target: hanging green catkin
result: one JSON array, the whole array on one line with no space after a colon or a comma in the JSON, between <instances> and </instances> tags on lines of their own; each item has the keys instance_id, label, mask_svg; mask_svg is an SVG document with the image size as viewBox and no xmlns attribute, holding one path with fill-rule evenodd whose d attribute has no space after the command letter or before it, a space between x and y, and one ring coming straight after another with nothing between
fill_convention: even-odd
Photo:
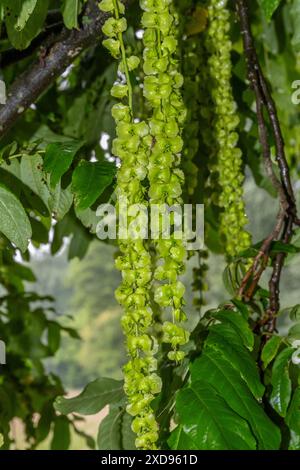
<instances>
[{"instance_id":1,"label":"hanging green catkin","mask_svg":"<svg viewBox=\"0 0 300 470\"><path fill-rule=\"evenodd\" d=\"M117 268L121 270L123 280L121 285L116 292L117 299L124 309L125 313L122 319L122 325L126 338L127 348L130 359L124 368L125 384L124 388L129 402L127 408L128 413L135 417L132 424L132 429L137 435L136 446L146 450L156 449L156 443L158 439L158 427L151 406L151 402L161 389L161 380L156 373L157 362L154 356L157 348L155 339L148 333L153 324L153 314L150 307L149 296L152 280L151 258L143 239L130 234L128 238L119 239L119 245L121 254L116 261ZM119 73L120 79L113 87L111 92L114 97L120 99L120 103L113 105L112 114L115 120L117 137L114 141L112 150L114 155L120 158L121 162L117 180L118 206L121 212L120 204L126 202L128 208L134 204L146 204L143 183L147 175L148 161L152 138L149 134L149 127L145 121L136 122L133 111L132 89L129 72L135 69L139 63L139 59L135 56L127 57L122 36L127 27L126 20L124 16L125 7L119 0L103 0L100 4L101 9L112 14L103 27L104 34L109 37L102 42L115 58L120 58ZM131 216L128 210L127 214L122 213L122 216L127 215L129 225L135 222L137 216Z\"/></svg>"},{"instance_id":2,"label":"hanging green catkin","mask_svg":"<svg viewBox=\"0 0 300 470\"><path fill-rule=\"evenodd\" d=\"M180 90L183 83L183 76L178 72L179 64L176 56L177 46L177 16L173 9L173 0L140 0L140 6L144 12L142 16L142 24L145 29L143 40L144 41L143 66L145 75L144 84L144 95L152 112L149 124L152 141L149 165L149 197L151 205L167 205L182 204L181 196L184 176L180 166L183 141L181 137L183 125L186 118L186 112ZM183 359L185 353L178 348L187 342L189 336L187 331L179 324L187 319L183 309L185 288L178 278L184 271L186 255L183 240L177 239L173 231L169 239L164 239L161 226L159 229L155 246L160 263L155 272L154 276L159 285L155 286L154 300L161 308L170 308L172 321L164 321L162 328L162 341L169 344L171 349L168 354L169 359L177 362Z\"/></svg>"},{"instance_id":3,"label":"hanging green catkin","mask_svg":"<svg viewBox=\"0 0 300 470\"><path fill-rule=\"evenodd\" d=\"M215 109L215 118L213 122L214 137L218 145L217 156L217 170L219 174L219 184L221 188L221 194L219 200L219 204L223 211L221 215L221 232L225 238L227 256L234 257L250 245L250 234L244 229L247 222L243 197L243 186L244 176L242 170L242 153L238 146L238 136L236 129L239 123L239 118L236 111L236 104L233 97L231 82L232 71L231 58L231 43L229 35L230 27L230 14L227 8L227 0L209 0L208 15L209 24L206 39L206 46L210 55L208 62L209 72L211 79L211 94Z\"/></svg>"}]
</instances>

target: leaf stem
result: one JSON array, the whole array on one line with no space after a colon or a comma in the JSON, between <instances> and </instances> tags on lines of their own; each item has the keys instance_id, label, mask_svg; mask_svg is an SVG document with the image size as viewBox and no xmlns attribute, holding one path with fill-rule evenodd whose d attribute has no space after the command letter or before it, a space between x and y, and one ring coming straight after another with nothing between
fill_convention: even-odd
<instances>
[{"instance_id":1,"label":"leaf stem","mask_svg":"<svg viewBox=\"0 0 300 470\"><path fill-rule=\"evenodd\" d=\"M24 153L15 154L7 158L10 160L12 160L16 158L22 157L26 155L29 155L29 153L23 152ZM40 149L35 152L37 154L41 154L45 153L45 150Z\"/></svg>"}]
</instances>

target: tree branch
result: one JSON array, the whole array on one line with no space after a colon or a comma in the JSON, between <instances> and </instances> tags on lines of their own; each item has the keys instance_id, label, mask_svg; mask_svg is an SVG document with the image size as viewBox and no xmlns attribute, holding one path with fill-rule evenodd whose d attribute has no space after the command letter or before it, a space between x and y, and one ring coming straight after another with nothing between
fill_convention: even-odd
<instances>
[{"instance_id":1,"label":"tree branch","mask_svg":"<svg viewBox=\"0 0 300 470\"><path fill-rule=\"evenodd\" d=\"M100 11L95 0L90 0L87 4L84 14L86 20L81 28L70 31L65 30L58 36L56 41L46 52L45 56L40 60L31 65L12 85L8 92L8 96L6 104L0 107L0 138L4 136L17 120L39 97L64 71L75 59L82 51L95 44L99 41L102 35L102 26L109 15Z\"/></svg>"},{"instance_id":2,"label":"tree branch","mask_svg":"<svg viewBox=\"0 0 300 470\"><path fill-rule=\"evenodd\" d=\"M255 95L259 135L266 171L279 196L280 207L275 226L270 235L265 239L259 252L251 268L246 274L241 284L239 294L247 301L251 300L262 274L265 270L270 253L272 242L279 239L283 244L289 244L293 234L293 226L299 224L294 193L291 181L289 167L286 159L284 141L282 134L275 103L270 92L259 62L255 47L250 24L248 4L247 0L236 0L237 9L240 21L248 73L248 78ZM266 316L261 322L261 326L265 326L270 334L276 329L276 316L280 308L280 281L286 255L284 251L277 254L273 263L273 272L269 283L270 297L269 306ZM276 161L278 166L280 177L276 176L272 163L268 129L265 119L264 110L267 113L275 142L276 152Z\"/></svg>"}]
</instances>

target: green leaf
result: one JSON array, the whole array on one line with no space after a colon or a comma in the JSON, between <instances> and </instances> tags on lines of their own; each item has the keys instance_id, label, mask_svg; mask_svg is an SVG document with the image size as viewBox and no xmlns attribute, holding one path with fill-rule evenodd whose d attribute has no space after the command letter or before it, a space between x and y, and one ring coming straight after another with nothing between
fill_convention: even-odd
<instances>
[{"instance_id":1,"label":"green leaf","mask_svg":"<svg viewBox=\"0 0 300 470\"><path fill-rule=\"evenodd\" d=\"M21 0L20 10L17 20L15 24L15 28L17 31L21 31L25 26L27 22L34 10L36 6L38 0L23 0L22 2ZM15 0L15 5L20 2L20 0Z\"/></svg>"},{"instance_id":2,"label":"green leaf","mask_svg":"<svg viewBox=\"0 0 300 470\"><path fill-rule=\"evenodd\" d=\"M208 249L214 253L221 254L223 253L223 247L221 241L219 232L213 227L211 227L208 223L206 231L206 241Z\"/></svg>"},{"instance_id":3,"label":"green leaf","mask_svg":"<svg viewBox=\"0 0 300 470\"><path fill-rule=\"evenodd\" d=\"M290 10L290 16L293 26L293 36L291 42L292 46L294 47L296 51L299 51L300 47L300 4L298 0L293 0Z\"/></svg>"},{"instance_id":4,"label":"green leaf","mask_svg":"<svg viewBox=\"0 0 300 470\"><path fill-rule=\"evenodd\" d=\"M5 181L14 182L15 178L19 180L21 180L20 168L20 164L18 160L17 159L13 159L10 163L10 164L5 163L1 164L1 170L4 170L5 174L7 172L8 174ZM17 192L15 192L16 187L12 188L17 195ZM16 177L14 178L10 178L11 176ZM20 194L20 192L18 189L18 194Z\"/></svg>"},{"instance_id":5,"label":"green leaf","mask_svg":"<svg viewBox=\"0 0 300 470\"><path fill-rule=\"evenodd\" d=\"M299 437L300 439L300 390L298 387L294 392L291 402L286 415L285 421L289 428L295 432Z\"/></svg>"},{"instance_id":6,"label":"green leaf","mask_svg":"<svg viewBox=\"0 0 300 470\"><path fill-rule=\"evenodd\" d=\"M274 13L279 6L282 0L259 0L260 5L268 21L269 20L270 21Z\"/></svg>"},{"instance_id":7,"label":"green leaf","mask_svg":"<svg viewBox=\"0 0 300 470\"><path fill-rule=\"evenodd\" d=\"M19 49L26 49L34 38L38 35L42 28L48 11L49 0L2 0L4 8L6 26L8 37L14 48Z\"/></svg>"},{"instance_id":8,"label":"green leaf","mask_svg":"<svg viewBox=\"0 0 300 470\"><path fill-rule=\"evenodd\" d=\"M76 207L78 211L82 211L90 207L112 182L116 172L116 167L113 163L105 162L93 162L81 161L73 173L72 180L72 189L75 195Z\"/></svg>"},{"instance_id":9,"label":"green leaf","mask_svg":"<svg viewBox=\"0 0 300 470\"><path fill-rule=\"evenodd\" d=\"M46 403L43 407L40 414L40 418L38 422L36 430L37 440L38 442L42 442L48 435L51 429L51 425L54 420L55 416L55 412L53 408L53 403L51 399L50 401L46 402Z\"/></svg>"},{"instance_id":10,"label":"green leaf","mask_svg":"<svg viewBox=\"0 0 300 470\"><path fill-rule=\"evenodd\" d=\"M256 450L256 442L252 434L248 423L230 408L226 403L222 397L217 394L214 388L199 380L177 393L176 408L184 431L198 450Z\"/></svg>"},{"instance_id":11,"label":"green leaf","mask_svg":"<svg viewBox=\"0 0 300 470\"><path fill-rule=\"evenodd\" d=\"M282 340L282 338L278 336L273 336L268 340L263 349L262 352L261 358L263 362L264 368L268 368L267 367L275 357L277 353Z\"/></svg>"},{"instance_id":12,"label":"green leaf","mask_svg":"<svg viewBox=\"0 0 300 470\"><path fill-rule=\"evenodd\" d=\"M239 260L238 261L230 263L227 265L223 273L223 282L226 289L230 294L231 296L235 296L239 288L241 281L244 276L245 272L241 272L245 268Z\"/></svg>"},{"instance_id":13,"label":"green leaf","mask_svg":"<svg viewBox=\"0 0 300 470\"><path fill-rule=\"evenodd\" d=\"M16 141L14 141L4 146L0 151L0 161L2 164L2 160L10 159L8 158L17 152L18 145Z\"/></svg>"},{"instance_id":14,"label":"green leaf","mask_svg":"<svg viewBox=\"0 0 300 470\"><path fill-rule=\"evenodd\" d=\"M300 339L300 323L297 323L289 329L288 336L291 339Z\"/></svg>"},{"instance_id":15,"label":"green leaf","mask_svg":"<svg viewBox=\"0 0 300 470\"><path fill-rule=\"evenodd\" d=\"M294 306L290 309L290 313L289 315L291 320L294 321L299 321L300 319L300 304L298 304Z\"/></svg>"},{"instance_id":16,"label":"green leaf","mask_svg":"<svg viewBox=\"0 0 300 470\"><path fill-rule=\"evenodd\" d=\"M68 259L71 259L75 257L79 257L81 259L85 255L92 237L87 231L73 215L71 210L64 218L55 225L54 231L54 235L53 240L51 246L51 253L55 255L61 247L63 243L64 237L72 235L71 243L69 247Z\"/></svg>"},{"instance_id":17,"label":"green leaf","mask_svg":"<svg viewBox=\"0 0 300 470\"><path fill-rule=\"evenodd\" d=\"M238 310L242 315L245 320L248 320L249 316L249 313L247 305L241 301L237 299L232 299L232 303L235 305Z\"/></svg>"},{"instance_id":18,"label":"green leaf","mask_svg":"<svg viewBox=\"0 0 300 470\"><path fill-rule=\"evenodd\" d=\"M76 231L74 231L69 248L68 255L68 259L70 260L77 257L77 258L82 259L86 254L90 243L92 239L92 236L86 231L82 225L78 224Z\"/></svg>"},{"instance_id":19,"label":"green leaf","mask_svg":"<svg viewBox=\"0 0 300 470\"><path fill-rule=\"evenodd\" d=\"M49 144L46 148L46 151L44 159L44 170L50 173L50 181L53 188L57 185L60 179L69 168L70 167L77 152L82 147L84 143L81 141L74 140L70 140L65 142L58 142Z\"/></svg>"},{"instance_id":20,"label":"green leaf","mask_svg":"<svg viewBox=\"0 0 300 470\"><path fill-rule=\"evenodd\" d=\"M23 207L15 195L2 185L0 185L0 231L13 243L22 251L25 252L28 246L28 242L32 235L32 231L30 223L26 213Z\"/></svg>"},{"instance_id":21,"label":"green leaf","mask_svg":"<svg viewBox=\"0 0 300 470\"><path fill-rule=\"evenodd\" d=\"M33 360L34 359L39 360L44 358L48 356L49 351L45 344L42 343L41 338L46 329L47 325L46 319L44 314L41 310L36 310L33 315L32 315L26 319L26 328L23 328L21 332L15 337L15 342L11 348L11 352L13 352L24 357L29 357Z\"/></svg>"},{"instance_id":22,"label":"green leaf","mask_svg":"<svg viewBox=\"0 0 300 470\"><path fill-rule=\"evenodd\" d=\"M46 148L48 144L53 143L64 143L67 141L72 140L73 136L67 137L65 136L67 135L62 135L54 132L45 124L41 124L31 137L30 141L34 143L38 141L40 142L39 144L39 148L44 149Z\"/></svg>"},{"instance_id":23,"label":"green leaf","mask_svg":"<svg viewBox=\"0 0 300 470\"><path fill-rule=\"evenodd\" d=\"M224 270L223 275L223 282L225 287L227 291L230 295L234 295L236 294L237 284L235 278L234 272L232 268L232 265L227 265Z\"/></svg>"},{"instance_id":24,"label":"green leaf","mask_svg":"<svg viewBox=\"0 0 300 470\"><path fill-rule=\"evenodd\" d=\"M271 249L271 253L274 254L283 253L296 254L300 252L300 247L290 244L286 244L280 241L276 241L272 243Z\"/></svg>"},{"instance_id":25,"label":"green leaf","mask_svg":"<svg viewBox=\"0 0 300 470\"><path fill-rule=\"evenodd\" d=\"M191 375L192 383L200 378L212 387L224 399L228 406L249 423L253 433L258 443L258 448L263 450L279 448L280 442L280 438L279 431L265 413L260 403L254 397L251 389L258 390L260 389L261 397L263 392L263 388L260 384L258 374L256 378L257 383L254 384L253 370L256 366L254 361L251 357L252 366L248 367L248 374L247 369L241 368L236 356L228 346L227 341L220 337L210 334L205 344L204 350L202 354L193 364L191 368ZM244 347L235 350L243 356L245 351L248 354Z\"/></svg>"},{"instance_id":26,"label":"green leaf","mask_svg":"<svg viewBox=\"0 0 300 470\"><path fill-rule=\"evenodd\" d=\"M51 450L66 450L69 448L70 444L71 437L70 434L70 424L68 419L64 416L58 416L55 421L52 441L51 444Z\"/></svg>"},{"instance_id":27,"label":"green leaf","mask_svg":"<svg viewBox=\"0 0 300 470\"><path fill-rule=\"evenodd\" d=\"M299 434L294 432L295 431L291 431L291 435L289 445L288 450L300 450L300 436Z\"/></svg>"},{"instance_id":28,"label":"green leaf","mask_svg":"<svg viewBox=\"0 0 300 470\"><path fill-rule=\"evenodd\" d=\"M37 281L36 277L31 269L28 267L19 263L17 265L16 263L6 268L10 271L8 272L12 275L15 275L20 278L27 281L28 282L35 282Z\"/></svg>"},{"instance_id":29,"label":"green leaf","mask_svg":"<svg viewBox=\"0 0 300 470\"><path fill-rule=\"evenodd\" d=\"M264 189L271 197L275 198L277 197L277 193L269 179L264 172L264 166L261 159L257 158L257 153L254 149L256 140L255 139L251 139L252 148L247 148L247 162L254 178L254 180L257 186ZM245 257L255 257L255 247L251 247L245 251L250 255L242 255ZM245 97L249 96L250 99L248 105L250 107L253 100L253 95L248 89L243 95L246 102ZM244 69L243 71L243 77L244 75Z\"/></svg>"},{"instance_id":30,"label":"green leaf","mask_svg":"<svg viewBox=\"0 0 300 470\"><path fill-rule=\"evenodd\" d=\"M45 179L45 175L43 172L43 162L42 158L38 155L25 155L21 158L20 167L20 176L21 180L26 186L32 190L34 194L38 196L42 201L47 209L49 210L49 205L48 203L51 196L50 192Z\"/></svg>"},{"instance_id":31,"label":"green leaf","mask_svg":"<svg viewBox=\"0 0 300 470\"><path fill-rule=\"evenodd\" d=\"M298 387L294 392L285 420L285 421L288 426L290 430L290 437L291 435L289 446L289 450L300 450L300 390Z\"/></svg>"},{"instance_id":32,"label":"green leaf","mask_svg":"<svg viewBox=\"0 0 300 470\"><path fill-rule=\"evenodd\" d=\"M95 448L96 447L94 438L90 436L83 431L82 431L77 428L73 430L75 431L75 433L79 436L85 440L86 445L89 449L94 450Z\"/></svg>"},{"instance_id":33,"label":"green leaf","mask_svg":"<svg viewBox=\"0 0 300 470\"><path fill-rule=\"evenodd\" d=\"M214 349L219 354L226 357L229 361L234 369L238 372L240 376L247 384L255 398L259 399L263 396L264 388L260 380L258 368L250 352L244 347L241 339L236 334L235 330L228 325L224 324L216 325L210 328L210 333L206 345Z\"/></svg>"},{"instance_id":34,"label":"green leaf","mask_svg":"<svg viewBox=\"0 0 300 470\"><path fill-rule=\"evenodd\" d=\"M131 428L132 420L133 418L126 412L125 412L123 417L122 428L122 443L124 450L134 450L136 449L135 442L136 436L133 432Z\"/></svg>"},{"instance_id":35,"label":"green leaf","mask_svg":"<svg viewBox=\"0 0 300 470\"><path fill-rule=\"evenodd\" d=\"M82 5L81 0L64 0L61 9L62 7L62 12L65 26L69 29L78 28L78 16L81 10Z\"/></svg>"},{"instance_id":36,"label":"green leaf","mask_svg":"<svg viewBox=\"0 0 300 470\"><path fill-rule=\"evenodd\" d=\"M252 350L254 346L254 336L249 326L249 323L242 317L240 313L232 310L222 310L213 314L212 316L223 323L228 323L234 328L241 338L246 347L250 350Z\"/></svg>"},{"instance_id":37,"label":"green leaf","mask_svg":"<svg viewBox=\"0 0 300 470\"><path fill-rule=\"evenodd\" d=\"M79 212L75 207L75 212L78 219L80 220L84 227L89 228L87 229L91 232L89 233L95 234L96 232L97 226L100 220L99 216L96 215L96 212L89 208Z\"/></svg>"},{"instance_id":38,"label":"green leaf","mask_svg":"<svg viewBox=\"0 0 300 470\"><path fill-rule=\"evenodd\" d=\"M49 240L49 231L47 227L40 221L34 218L30 217L30 221L32 228L32 241L38 243L47 244Z\"/></svg>"},{"instance_id":39,"label":"green leaf","mask_svg":"<svg viewBox=\"0 0 300 470\"><path fill-rule=\"evenodd\" d=\"M135 436L131 428L132 418L128 415L123 407L117 406L110 406L109 413L100 424L97 439L98 450L135 450Z\"/></svg>"},{"instance_id":40,"label":"green leaf","mask_svg":"<svg viewBox=\"0 0 300 470\"><path fill-rule=\"evenodd\" d=\"M280 416L285 416L287 411L288 406L290 402L292 389L291 380L289 376L289 365L291 357L295 349L288 347L281 352L277 357L273 365L271 383L273 388L270 400L271 404Z\"/></svg>"},{"instance_id":41,"label":"green leaf","mask_svg":"<svg viewBox=\"0 0 300 470\"><path fill-rule=\"evenodd\" d=\"M59 182L53 191L50 199L49 200L49 206L53 215L56 220L62 220L69 211L72 205L73 201L73 195L70 186L63 190Z\"/></svg>"},{"instance_id":42,"label":"green leaf","mask_svg":"<svg viewBox=\"0 0 300 470\"><path fill-rule=\"evenodd\" d=\"M197 445L189 436L189 435L185 433L182 425L178 425L175 429L171 434L170 438L168 439L168 443L171 449L176 450L198 450Z\"/></svg>"},{"instance_id":43,"label":"green leaf","mask_svg":"<svg viewBox=\"0 0 300 470\"><path fill-rule=\"evenodd\" d=\"M55 409L63 414L67 414L75 412L80 414L87 415L95 414L102 410L106 405L119 402L124 398L123 382L107 378L100 378L87 385L81 394L73 398L68 399L63 397L58 397L55 403Z\"/></svg>"},{"instance_id":44,"label":"green leaf","mask_svg":"<svg viewBox=\"0 0 300 470\"><path fill-rule=\"evenodd\" d=\"M61 330L65 331L71 338L81 340L81 337L78 332L74 329L69 327L65 327L61 326Z\"/></svg>"}]
</instances>

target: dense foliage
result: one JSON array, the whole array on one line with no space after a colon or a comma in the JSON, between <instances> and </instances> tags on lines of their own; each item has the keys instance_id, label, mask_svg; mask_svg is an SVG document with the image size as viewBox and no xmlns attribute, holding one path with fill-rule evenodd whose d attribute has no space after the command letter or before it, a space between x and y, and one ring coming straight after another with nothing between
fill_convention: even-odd
<instances>
[{"instance_id":1,"label":"dense foliage","mask_svg":"<svg viewBox=\"0 0 300 470\"><path fill-rule=\"evenodd\" d=\"M0 365L0 433L3 437L3 450L14 446L10 422L16 417L24 421L27 447L34 449L51 433L51 449L68 449L71 429L84 436L91 447L95 444L77 428L78 414L93 415L109 404L109 412L100 425L97 440L98 449L229 449L233 450L300 449L300 353L299 304L281 310L279 293L284 264L299 252L299 224L295 195L298 185L300 139L296 81L300 72L300 0L221 1L217 0L63 0L0 0L1 37L0 138L0 339L6 343L6 365ZM116 266L123 276L115 295L124 312L121 321L128 358L123 368L124 380L100 377L88 384L80 395L67 399L59 378L45 371L44 363L58 352L63 333L78 342L78 332L62 323L53 306L53 300L27 287L36 279L27 264L34 252L47 246L52 255L58 254L68 238L68 258L85 258L90 242L96 238L99 204L110 203L134 225L139 214L123 211L122 200L132 205L205 203L205 249L187 252L184 242L176 238L174 219L170 239L165 239L162 227L157 227L157 239L122 238L104 241L117 249ZM245 173L250 171L256 185L268 193L279 207L277 219L266 221L263 241L252 245L243 198ZM219 306L204 310L210 254L222 254L227 264L223 277L229 298ZM185 300L187 256L197 259L192 286L200 318L185 325L191 314ZM91 279L79 262L76 278L82 280L72 302L86 306L90 287L96 281L101 289L107 289L106 279ZM106 262L96 249L87 255L89 270ZM278 333L278 321L287 317L294 323L288 332ZM99 307L90 303L86 311L96 315ZM117 338L120 333L117 313L115 325ZM104 301L109 306L111 292Z\"/></svg>"}]
</instances>

